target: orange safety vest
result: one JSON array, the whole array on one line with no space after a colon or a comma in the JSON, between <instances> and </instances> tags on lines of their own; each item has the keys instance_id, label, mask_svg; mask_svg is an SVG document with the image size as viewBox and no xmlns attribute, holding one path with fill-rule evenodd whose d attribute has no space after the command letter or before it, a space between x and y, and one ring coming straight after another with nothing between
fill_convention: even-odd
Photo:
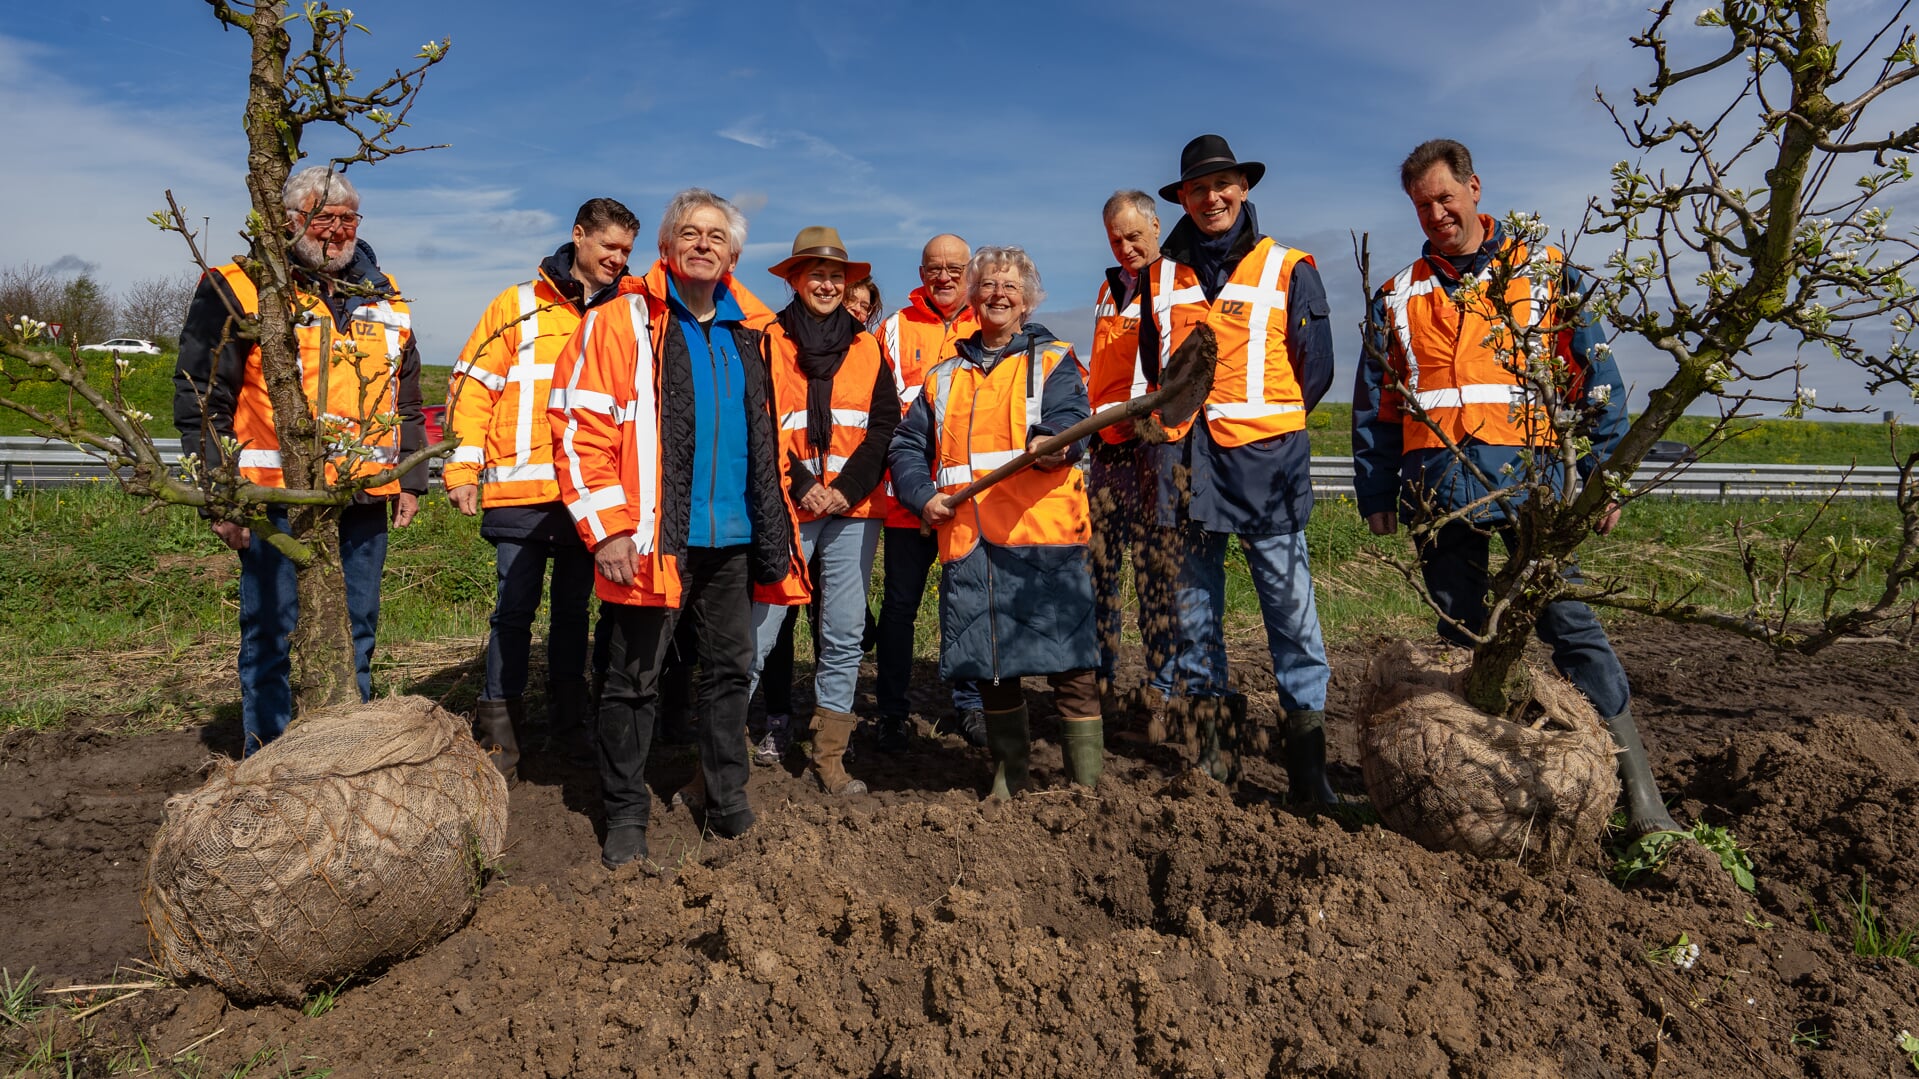
<instances>
[{"instance_id":1,"label":"orange safety vest","mask_svg":"<svg viewBox=\"0 0 1919 1079\"><path fill-rule=\"evenodd\" d=\"M392 292L384 298L359 297L350 312L347 332L338 331L325 303L317 297L297 292L295 328L299 349L296 357L309 406L327 434L335 455L327 462L327 482L338 483L343 469L351 478L370 476L393 466L400 460L400 426L398 420L399 368L411 334L410 312L390 274L386 276ZM268 488L285 486L273 407L256 345L247 353L241 385L234 399L233 431L241 447L237 463L244 479ZM259 291L237 263L216 267L243 312L257 312ZM372 495L392 495L400 491L397 479L367 490ZM367 423L369 417L393 417L393 423ZM327 372L324 401L321 392L321 371ZM331 362L320 362L331 350Z\"/></svg>"},{"instance_id":2,"label":"orange safety vest","mask_svg":"<svg viewBox=\"0 0 1919 1079\"><path fill-rule=\"evenodd\" d=\"M829 446L822 450L808 441L808 378L798 365L798 347L776 321L765 338L774 394L774 407L779 429L781 472L784 477L788 462L796 455L823 485L832 483L844 469L848 458L866 439L874 386L884 363L878 341L869 333L861 332L854 340L833 379L831 399L832 431ZM863 499L838 516L862 518L885 517L894 506L878 484ZM820 516L795 506L799 521L815 520Z\"/></svg>"},{"instance_id":3,"label":"orange safety vest","mask_svg":"<svg viewBox=\"0 0 1919 1079\"><path fill-rule=\"evenodd\" d=\"M623 277L616 296L587 313L580 327L556 357L548 413L559 492L589 550L618 535L631 534L639 555L633 583L621 586L596 571L595 594L604 601L629 605L679 607L683 593L677 556L663 549L665 477L662 468L659 366L654 342L665 342L672 315L667 297L667 277L663 263L656 262L645 278ZM774 585L754 585L754 601L787 606L808 601L810 591L790 497L784 499L793 533L788 577ZM774 315L730 274L724 284L743 310L747 327L765 330Z\"/></svg>"},{"instance_id":4,"label":"orange safety vest","mask_svg":"<svg viewBox=\"0 0 1919 1079\"><path fill-rule=\"evenodd\" d=\"M934 482L942 494L956 491L1023 453L1029 429L1041 415L1042 393L1048 377L1072 350L1066 342L1053 341L1038 349L1005 357L988 373L956 356L927 371L924 387L932 411L938 455L934 463ZM998 547L1087 544L1091 535L1083 472L1078 467L1047 471L1030 467L979 494L938 527L941 562L950 564L972 552L981 540Z\"/></svg>"},{"instance_id":5,"label":"orange safety vest","mask_svg":"<svg viewBox=\"0 0 1919 1079\"><path fill-rule=\"evenodd\" d=\"M1137 294L1124 309L1116 307L1109 281L1102 281L1097 295L1091 355L1084 372L1092 411L1096 413L1105 407L1120 404L1151 391L1139 362L1138 349L1138 324L1139 306ZM1116 427L1107 427L1100 432L1102 438L1113 445L1126 441L1126 436Z\"/></svg>"},{"instance_id":6,"label":"orange safety vest","mask_svg":"<svg viewBox=\"0 0 1919 1079\"><path fill-rule=\"evenodd\" d=\"M582 312L541 272L531 281L507 288L494 298L473 331L456 364L448 387L449 433L461 442L446 464L442 479L448 489L479 483L485 508L544 504L559 500L547 410L555 359L582 322Z\"/></svg>"},{"instance_id":7,"label":"orange safety vest","mask_svg":"<svg viewBox=\"0 0 1919 1079\"><path fill-rule=\"evenodd\" d=\"M1404 393L1412 393L1425 413L1456 444L1471 439L1495 446L1556 445L1556 437L1541 404L1531 403L1521 375L1499 360L1499 351L1513 352L1513 330L1486 294L1492 265L1464 285L1460 300L1447 293L1451 284L1423 257L1382 286L1390 362L1405 391L1389 385L1382 395L1379 418L1401 423L1404 450L1434 449L1446 445L1429 425L1403 405ZM1537 330L1556 308L1560 273L1541 281L1520 273L1507 284L1511 320ZM1573 372L1584 372L1572 359L1570 327L1552 335L1554 350ZM1525 247L1510 239L1497 258L1517 267L1530 259ZM1548 245L1545 258L1555 265L1563 265L1564 253Z\"/></svg>"},{"instance_id":8,"label":"orange safety vest","mask_svg":"<svg viewBox=\"0 0 1919 1079\"><path fill-rule=\"evenodd\" d=\"M878 335L885 356L893 372L903 416L920 393L926 372L934 365L953 356L956 343L969 337L980 328L971 306L963 307L949 326L943 320L922 285L910 293L908 303L882 323ZM882 504L886 509L886 527L920 528L922 521L918 516L894 502L890 474L881 489Z\"/></svg>"},{"instance_id":9,"label":"orange safety vest","mask_svg":"<svg viewBox=\"0 0 1919 1079\"><path fill-rule=\"evenodd\" d=\"M1211 326L1218 342L1218 366L1203 411L1212 438L1223 446L1239 446L1306 428L1306 408L1287 348L1290 322L1286 298L1294 267L1302 261L1312 264L1311 256L1262 237L1237 267L1214 301L1208 302L1194 270L1164 256L1147 268L1164 363L1197 325ZM1179 440L1190 430L1191 422L1166 428L1170 439Z\"/></svg>"}]
</instances>

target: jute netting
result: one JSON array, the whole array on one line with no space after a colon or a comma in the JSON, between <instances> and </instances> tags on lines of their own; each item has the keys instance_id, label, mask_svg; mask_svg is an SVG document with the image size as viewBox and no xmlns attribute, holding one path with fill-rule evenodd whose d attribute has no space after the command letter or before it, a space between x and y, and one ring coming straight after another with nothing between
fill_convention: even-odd
<instances>
[{"instance_id":1,"label":"jute netting","mask_svg":"<svg viewBox=\"0 0 1919 1079\"><path fill-rule=\"evenodd\" d=\"M1618 795L1614 746L1604 725L1584 695L1557 674L1532 670L1532 712L1539 718L1524 724L1485 714L1467 704L1459 692L1466 659L1442 649L1425 650L1397 640L1373 658L1361 699L1361 765L1368 793L1385 824L1432 849L1451 849L1491 858L1536 858L1557 864L1597 840Z\"/></svg>"},{"instance_id":2,"label":"jute netting","mask_svg":"<svg viewBox=\"0 0 1919 1079\"><path fill-rule=\"evenodd\" d=\"M428 947L456 930L473 911L485 868L505 846L508 801L504 780L469 735L466 722L422 697L401 697L312 713L244 762L222 761L201 789L170 798L148 861L143 906L155 963L175 977L208 979L235 999L298 1001L309 990Z\"/></svg>"}]
</instances>

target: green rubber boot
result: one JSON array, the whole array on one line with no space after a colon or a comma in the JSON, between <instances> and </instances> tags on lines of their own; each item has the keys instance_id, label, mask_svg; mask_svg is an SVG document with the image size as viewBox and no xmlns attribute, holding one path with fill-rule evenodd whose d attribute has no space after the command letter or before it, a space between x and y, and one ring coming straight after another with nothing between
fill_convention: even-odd
<instances>
[{"instance_id":1,"label":"green rubber boot","mask_svg":"<svg viewBox=\"0 0 1919 1079\"><path fill-rule=\"evenodd\" d=\"M1324 710L1302 710L1287 713L1283 763L1288 776L1288 802L1297 805L1339 805L1339 800L1327 779L1324 721Z\"/></svg>"},{"instance_id":2,"label":"green rubber boot","mask_svg":"<svg viewBox=\"0 0 1919 1079\"><path fill-rule=\"evenodd\" d=\"M1618 748L1617 769L1628 808L1630 833L1635 838L1657 831L1678 831L1682 830L1666 810L1652 773L1644 746L1629 708L1605 721Z\"/></svg>"},{"instance_id":3,"label":"green rubber boot","mask_svg":"<svg viewBox=\"0 0 1919 1079\"><path fill-rule=\"evenodd\" d=\"M1099 716L1060 719L1061 746L1067 772L1072 782L1088 788L1096 788L1103 769L1103 718Z\"/></svg>"},{"instance_id":4,"label":"green rubber boot","mask_svg":"<svg viewBox=\"0 0 1919 1079\"><path fill-rule=\"evenodd\" d=\"M1017 708L1005 711L986 711L987 741L996 765L992 786L988 796L993 799L1009 799L1028 784L1030 776L1030 738L1028 709L1022 705Z\"/></svg>"}]
</instances>

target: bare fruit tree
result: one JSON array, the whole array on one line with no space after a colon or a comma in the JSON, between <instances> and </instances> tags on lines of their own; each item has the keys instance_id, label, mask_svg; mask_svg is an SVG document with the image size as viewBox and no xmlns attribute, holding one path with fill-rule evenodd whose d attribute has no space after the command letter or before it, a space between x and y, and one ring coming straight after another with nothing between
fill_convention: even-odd
<instances>
[{"instance_id":1,"label":"bare fruit tree","mask_svg":"<svg viewBox=\"0 0 1919 1079\"><path fill-rule=\"evenodd\" d=\"M348 433L313 416L300 370L295 325L312 303L296 286L282 195L308 128L321 124L347 136L347 151L331 159L339 170L412 151L396 140L430 68L447 54L449 41L428 42L409 64L369 88L357 86L359 74L348 61L348 41L364 31L348 10L308 1L289 13L285 0L206 0L219 26L244 32L251 45L244 122L248 145L246 253L237 260L259 293L256 312L229 311L239 339L258 347L281 453L284 488L248 482L238 471L239 444L225 438L219 461L188 454L178 472L168 470L145 425L153 418L127 405L120 389L124 360L84 360L73 349L57 350L44 340L44 325L11 311L0 339L7 383L54 382L70 388L70 406L60 411L39 409L2 395L0 405L26 414L42 432L66 440L118 468L122 487L136 496L203 509L215 521L233 521L254 530L296 566L300 619L292 643L296 711L359 700L337 535L338 516L356 492L385 484L452 448L446 443L425 447L376 472L341 466L330 480L328 464L372 460L375 442L399 420L385 415ZM183 238L202 273L210 269L200 242L169 192L167 209L154 214L150 222ZM268 524L269 509L285 507L289 522L284 532Z\"/></svg>"},{"instance_id":2,"label":"bare fruit tree","mask_svg":"<svg viewBox=\"0 0 1919 1079\"><path fill-rule=\"evenodd\" d=\"M182 326L196 287L198 275L191 271L182 271L171 276L141 279L128 288L121 297L118 310L119 334L171 344Z\"/></svg>"},{"instance_id":3,"label":"bare fruit tree","mask_svg":"<svg viewBox=\"0 0 1919 1079\"><path fill-rule=\"evenodd\" d=\"M1723 418L1701 446L1708 451L1726 441L1756 405L1783 405L1789 415L1822 408L1802 385L1805 358L1775 341L1830 354L1857 372L1868 389L1919 401L1919 359L1911 338L1918 296L1910 276L1919 255L1913 234L1891 231L1892 195L1913 175L1907 154L1919 148L1913 96L1901 88L1919 76L1919 49L1901 8L1874 32L1836 35L1824 0L1724 0L1698 16L1686 47L1709 34L1717 39L1700 59L1681 61L1669 34L1674 5L1668 0L1631 43L1651 55L1654 72L1625 111L1599 95L1636 158L1615 165L1609 194L1590 200L1585 223L1560 252L1537 217L1514 213L1502 223L1513 242L1480 279L1452 295L1461 313L1487 325L1487 343L1518 384L1511 415L1534 449L1510 475L1486 476L1419 406L1417 389L1392 364L1389 326L1368 325L1366 350L1406 412L1435 432L1457 466L1489 492L1469 506L1443 511L1430 504L1414 528L1416 543L1451 522L1496 522L1509 536L1509 557L1492 578L1485 627L1458 627L1475 643L1466 699L1491 714L1506 714L1525 698L1524 648L1549 602L1577 599L1717 626L1782 647L1812 652L1844 637L1886 629L1911 643L1919 603L1919 450L1904 449L1894 428L1888 449L1899 468L1900 536L1889 546L1812 536L1819 512L1772 558L1785 568L1766 570L1755 540L1744 549L1755 602L1743 613L1714 612L1678 596L1568 578L1577 551L1610 512L1656 489L1634 489L1633 476L1657 440L1698 400L1717 398ZM1602 460L1592 453L1600 403L1583 392L1581 366L1554 346L1574 327L1597 322L1670 358L1673 371ZM1581 289L1540 287L1542 282L1563 281L1581 242L1614 248ZM1782 601L1786 579L1822 598L1806 610ZM1698 119L1667 114L1667 101L1682 98ZM1424 589L1416 566L1395 562L1416 588Z\"/></svg>"}]
</instances>

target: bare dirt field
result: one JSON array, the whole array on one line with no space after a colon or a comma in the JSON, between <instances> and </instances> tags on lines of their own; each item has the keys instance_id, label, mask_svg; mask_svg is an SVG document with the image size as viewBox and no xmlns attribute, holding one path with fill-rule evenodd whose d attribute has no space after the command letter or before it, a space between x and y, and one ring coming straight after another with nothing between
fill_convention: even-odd
<instances>
[{"instance_id":1,"label":"bare dirt field","mask_svg":"<svg viewBox=\"0 0 1919 1079\"><path fill-rule=\"evenodd\" d=\"M1236 794L1188 772L1165 746L1112 757L1097 795L1064 789L1050 712L1035 708L1037 790L1003 806L978 802L991 770L985 751L929 734L898 759L878 756L862 734L851 769L874 793L833 801L792 770L756 770L751 793L761 822L741 841L701 841L685 810L656 806L650 842L659 873L598 867L594 777L533 756L512 796L511 849L471 923L444 943L343 992L324 1015L278 1006L235 1008L208 987L146 991L60 1033L95 1074L131 1045L161 1059L186 1047L216 1075L270 1055L273 1075L330 1069L335 1076L549 1075L770 1075L1913 1076L1894 1039L1919 1025L1919 966L1852 953L1854 900L1865 878L1886 925L1919 925L1919 661L1887 647L1849 645L1813 660L1780 657L1719 634L1630 619L1615 628L1659 777L1680 818L1728 825L1752 852L1759 888L1747 896L1703 849L1688 847L1660 873L1620 886L1602 850L1563 870L1537 870L1429 852L1363 819L1306 816L1272 803L1284 772L1257 760ZM209 753L238 740L231 724L134 737L95 729L6 737L0 752L0 966L59 984L100 980L147 951L138 905L143 856L168 794L195 786ZM1351 707L1369 649L1337 651L1331 717L1335 787L1361 798ZM681 749L660 754L655 789L666 796L692 773ZM1647 955L1684 935L1701 949L1690 968ZM1256 713L1272 702L1253 678Z\"/></svg>"}]
</instances>

